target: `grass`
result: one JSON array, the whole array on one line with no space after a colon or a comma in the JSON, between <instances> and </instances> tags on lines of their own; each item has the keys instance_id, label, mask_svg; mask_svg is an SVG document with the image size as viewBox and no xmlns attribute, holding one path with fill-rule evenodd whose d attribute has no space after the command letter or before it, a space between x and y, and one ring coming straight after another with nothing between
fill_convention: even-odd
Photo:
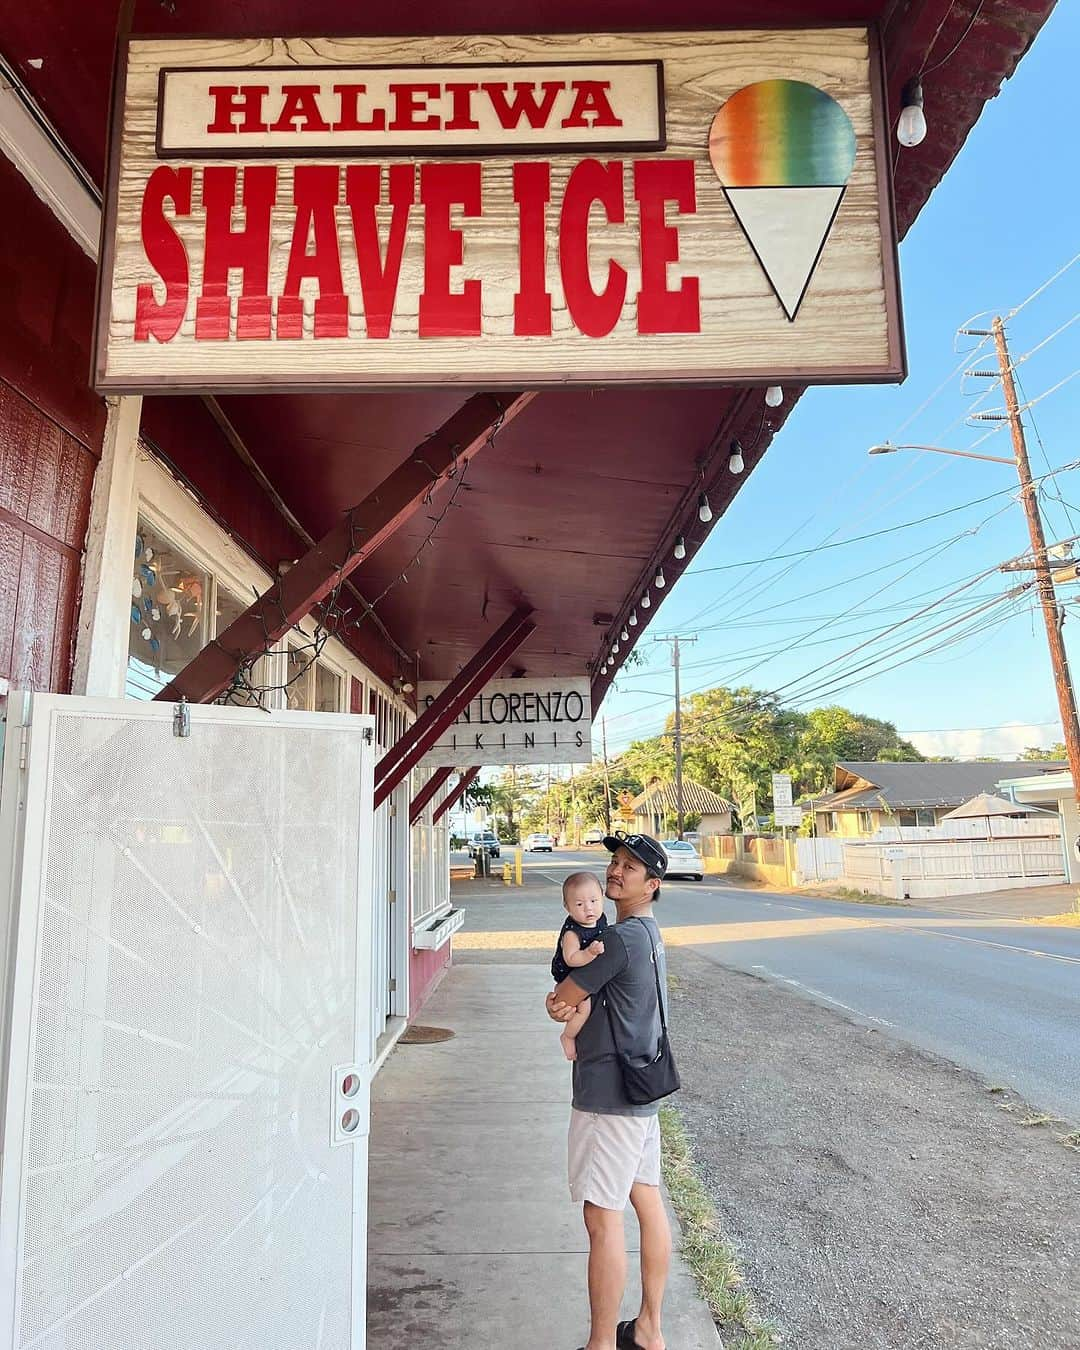
<instances>
[{"instance_id":1,"label":"grass","mask_svg":"<svg viewBox=\"0 0 1080 1350\"><path fill-rule=\"evenodd\" d=\"M833 885L825 888L803 889L800 893L817 898L836 899L854 903L909 907L909 902L871 892L867 892L843 885Z\"/></svg>"},{"instance_id":2,"label":"grass","mask_svg":"<svg viewBox=\"0 0 1080 1350\"><path fill-rule=\"evenodd\" d=\"M752 1296L743 1287L743 1276L733 1249L721 1233L716 1213L707 1191L694 1169L686 1132L676 1107L662 1107L660 1111L664 1179L683 1230L681 1253L690 1268L722 1334L727 1350L772 1350L780 1344L773 1330L757 1316Z\"/></svg>"},{"instance_id":3,"label":"grass","mask_svg":"<svg viewBox=\"0 0 1080 1350\"><path fill-rule=\"evenodd\" d=\"M1071 910L1057 915L1040 917L1032 920L1034 923L1046 925L1080 927L1080 893L1078 893Z\"/></svg>"}]
</instances>

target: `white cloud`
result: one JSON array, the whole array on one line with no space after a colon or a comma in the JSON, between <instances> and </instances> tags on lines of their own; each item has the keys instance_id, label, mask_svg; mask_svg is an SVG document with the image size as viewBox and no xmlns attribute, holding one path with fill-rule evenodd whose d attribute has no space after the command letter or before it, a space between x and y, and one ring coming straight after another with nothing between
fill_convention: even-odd
<instances>
[{"instance_id":1,"label":"white cloud","mask_svg":"<svg viewBox=\"0 0 1080 1350\"><path fill-rule=\"evenodd\" d=\"M1062 739L1060 722L1052 721L1043 724L1011 723L999 727L912 732L901 731L901 735L912 742L923 755L930 756L949 756L959 759L965 759L989 756L1004 760L1019 756L1028 746L1047 746Z\"/></svg>"}]
</instances>

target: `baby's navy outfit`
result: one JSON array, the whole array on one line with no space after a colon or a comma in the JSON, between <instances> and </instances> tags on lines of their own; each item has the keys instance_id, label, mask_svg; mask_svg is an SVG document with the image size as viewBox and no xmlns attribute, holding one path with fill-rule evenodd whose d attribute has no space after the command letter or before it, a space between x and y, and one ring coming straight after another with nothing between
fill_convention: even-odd
<instances>
[{"instance_id":1,"label":"baby's navy outfit","mask_svg":"<svg viewBox=\"0 0 1080 1350\"><path fill-rule=\"evenodd\" d=\"M559 983L573 973L573 968L568 966L562 954L562 939L569 930L575 933L579 939L582 950L601 937L608 924L606 916L602 913L597 924L590 927L585 927L577 923L568 915L559 934L553 959L551 965L551 972L555 982Z\"/></svg>"}]
</instances>

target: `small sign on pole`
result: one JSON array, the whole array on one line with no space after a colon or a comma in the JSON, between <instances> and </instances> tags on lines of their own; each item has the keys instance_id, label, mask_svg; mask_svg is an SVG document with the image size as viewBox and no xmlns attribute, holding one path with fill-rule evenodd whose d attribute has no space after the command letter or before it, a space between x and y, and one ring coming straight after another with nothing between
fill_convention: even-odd
<instances>
[{"instance_id":1,"label":"small sign on pole","mask_svg":"<svg viewBox=\"0 0 1080 1350\"><path fill-rule=\"evenodd\" d=\"M790 806L788 807L776 807L774 813L777 825L784 828L791 827L797 828L801 826L803 817L802 807Z\"/></svg>"},{"instance_id":2,"label":"small sign on pole","mask_svg":"<svg viewBox=\"0 0 1080 1350\"><path fill-rule=\"evenodd\" d=\"M771 775L772 793L774 810L778 808L790 808L793 802L792 791L792 777L787 774L775 773Z\"/></svg>"}]
</instances>

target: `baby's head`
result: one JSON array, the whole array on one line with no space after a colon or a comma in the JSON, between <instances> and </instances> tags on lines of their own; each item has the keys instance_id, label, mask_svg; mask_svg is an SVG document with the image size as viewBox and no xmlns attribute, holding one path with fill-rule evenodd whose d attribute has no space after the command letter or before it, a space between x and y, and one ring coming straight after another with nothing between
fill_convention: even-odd
<instances>
[{"instance_id":1,"label":"baby's head","mask_svg":"<svg viewBox=\"0 0 1080 1350\"><path fill-rule=\"evenodd\" d=\"M563 883L562 890L564 906L571 919L583 927L594 927L603 913L604 893L598 878L590 873L582 871L571 874Z\"/></svg>"}]
</instances>

